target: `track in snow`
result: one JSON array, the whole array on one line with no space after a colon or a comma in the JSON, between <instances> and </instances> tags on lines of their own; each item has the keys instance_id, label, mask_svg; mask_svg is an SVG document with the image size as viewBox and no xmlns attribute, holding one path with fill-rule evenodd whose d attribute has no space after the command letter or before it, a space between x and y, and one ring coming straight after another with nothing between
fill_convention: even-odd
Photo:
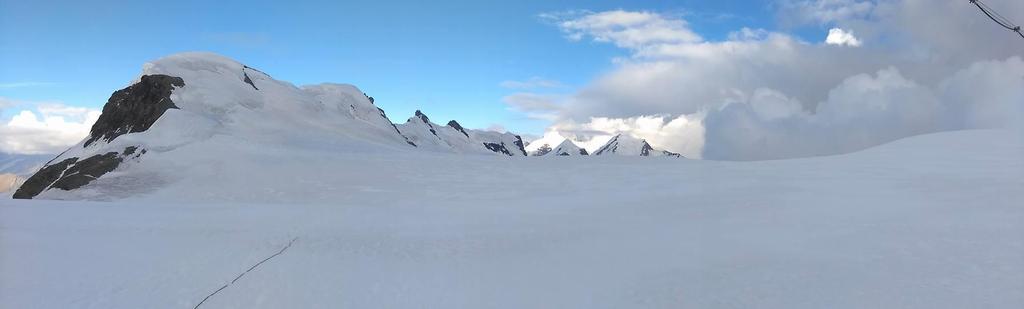
<instances>
[{"instance_id":1,"label":"track in snow","mask_svg":"<svg viewBox=\"0 0 1024 309\"><path fill-rule=\"evenodd\" d=\"M291 239L288 244L283 247L279 251L255 264L251 267L234 278L231 282L226 284L214 291L208 295L195 306L194 309L198 308L205 302L210 298L219 292L223 290L236 282L246 274L258 267L262 264L271 259L285 252L299 237L294 237L296 238Z\"/></svg>"}]
</instances>

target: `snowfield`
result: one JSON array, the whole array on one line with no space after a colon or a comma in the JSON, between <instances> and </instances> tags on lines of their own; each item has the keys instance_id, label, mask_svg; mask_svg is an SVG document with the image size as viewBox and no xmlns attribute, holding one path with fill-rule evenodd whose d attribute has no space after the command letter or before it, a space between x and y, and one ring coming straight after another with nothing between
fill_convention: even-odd
<instances>
[{"instance_id":1,"label":"snowfield","mask_svg":"<svg viewBox=\"0 0 1024 309\"><path fill-rule=\"evenodd\" d=\"M189 162L209 162L197 167L174 164L174 158L155 153L129 177L106 176L78 190L93 202L0 199L0 308L193 308L206 299L199 308L709 308L1024 308L1024 144L1019 133L999 131L961 131L918 136L849 155L763 162L723 162L641 157L507 157L399 152L374 154L262 147L242 160L216 160L223 150L244 148L213 136L202 147L210 158L189 158ZM179 168L183 179L145 178L157 169Z\"/></svg>"}]
</instances>

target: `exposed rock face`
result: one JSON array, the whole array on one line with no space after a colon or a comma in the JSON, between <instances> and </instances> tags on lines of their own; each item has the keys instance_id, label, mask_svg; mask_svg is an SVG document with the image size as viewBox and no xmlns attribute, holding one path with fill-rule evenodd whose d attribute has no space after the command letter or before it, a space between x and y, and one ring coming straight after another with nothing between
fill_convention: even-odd
<instances>
[{"instance_id":1,"label":"exposed rock face","mask_svg":"<svg viewBox=\"0 0 1024 309\"><path fill-rule=\"evenodd\" d=\"M568 151L562 151L557 153L558 156L568 156L572 155L572 153ZM577 154L580 155L588 155L588 152L584 149L580 148L582 149L579 149Z\"/></svg>"},{"instance_id":2,"label":"exposed rock face","mask_svg":"<svg viewBox=\"0 0 1024 309\"><path fill-rule=\"evenodd\" d=\"M260 90L255 85L248 75L248 74L243 71L244 81L246 83L253 87L256 90Z\"/></svg>"},{"instance_id":3,"label":"exposed rock face","mask_svg":"<svg viewBox=\"0 0 1024 309\"><path fill-rule=\"evenodd\" d=\"M469 139L469 135L466 131L459 123L454 120L450 120L447 125L458 131L464 135Z\"/></svg>"},{"instance_id":4,"label":"exposed rock face","mask_svg":"<svg viewBox=\"0 0 1024 309\"><path fill-rule=\"evenodd\" d=\"M544 144L538 148L533 155L536 156L543 156L551 152L552 150L550 144Z\"/></svg>"},{"instance_id":5,"label":"exposed rock face","mask_svg":"<svg viewBox=\"0 0 1024 309\"><path fill-rule=\"evenodd\" d=\"M427 116L419 110L415 110L415 117L419 118L422 122L428 126L429 130L433 135L437 136L437 132L433 125Z\"/></svg>"},{"instance_id":6,"label":"exposed rock face","mask_svg":"<svg viewBox=\"0 0 1024 309\"><path fill-rule=\"evenodd\" d=\"M78 158L69 158L55 164L46 166L28 179L25 182L14 194L12 198L19 199L31 199L46 189L55 182L60 179L64 172L68 167L76 162Z\"/></svg>"},{"instance_id":7,"label":"exposed rock face","mask_svg":"<svg viewBox=\"0 0 1024 309\"><path fill-rule=\"evenodd\" d=\"M494 152L503 154L508 156L512 156L513 155L503 144L491 143L486 143L486 142L482 144L488 149Z\"/></svg>"},{"instance_id":8,"label":"exposed rock face","mask_svg":"<svg viewBox=\"0 0 1024 309\"><path fill-rule=\"evenodd\" d=\"M123 134L146 131L167 109L177 108L170 98L172 90L176 87L184 87L184 82L181 78L167 75L144 75L139 82L126 88L114 92L104 107L101 115L91 129L89 138L85 141L84 146L88 146L92 143L100 140L109 141Z\"/></svg>"},{"instance_id":9,"label":"exposed rock face","mask_svg":"<svg viewBox=\"0 0 1024 309\"><path fill-rule=\"evenodd\" d=\"M497 137L497 142L483 142L483 144L488 150L509 156L516 156L516 154L527 156L527 152L525 151L521 137L518 135L503 133ZM511 145L507 144L506 143L510 134L512 140Z\"/></svg>"},{"instance_id":10,"label":"exposed rock face","mask_svg":"<svg viewBox=\"0 0 1024 309\"><path fill-rule=\"evenodd\" d=\"M525 146L521 137L522 136L516 135L515 137L515 141L513 142L519 152L524 156L528 156L528 155L525 149Z\"/></svg>"},{"instance_id":11,"label":"exposed rock face","mask_svg":"<svg viewBox=\"0 0 1024 309\"><path fill-rule=\"evenodd\" d=\"M46 190L53 188L65 190L71 190L79 188L89 183L103 175L114 170L127 158L137 158L146 152L143 150L139 151L137 146L126 147L122 153L110 152L94 156L81 160L75 157L69 158L54 164L48 164L25 181L12 197L16 199L31 199Z\"/></svg>"}]
</instances>

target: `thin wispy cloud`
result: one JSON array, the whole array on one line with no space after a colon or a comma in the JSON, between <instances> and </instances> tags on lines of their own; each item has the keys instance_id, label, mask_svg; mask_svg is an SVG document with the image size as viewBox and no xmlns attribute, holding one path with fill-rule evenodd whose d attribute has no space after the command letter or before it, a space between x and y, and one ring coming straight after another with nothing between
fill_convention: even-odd
<instances>
[{"instance_id":1,"label":"thin wispy cloud","mask_svg":"<svg viewBox=\"0 0 1024 309\"><path fill-rule=\"evenodd\" d=\"M524 81L509 80L499 83L502 88L526 90L537 89L563 88L567 86L556 80L546 79L539 77L532 77Z\"/></svg>"},{"instance_id":2,"label":"thin wispy cloud","mask_svg":"<svg viewBox=\"0 0 1024 309\"><path fill-rule=\"evenodd\" d=\"M7 83L0 83L0 89L21 88L33 87L50 86L54 85L57 83L47 82L9 82Z\"/></svg>"}]
</instances>

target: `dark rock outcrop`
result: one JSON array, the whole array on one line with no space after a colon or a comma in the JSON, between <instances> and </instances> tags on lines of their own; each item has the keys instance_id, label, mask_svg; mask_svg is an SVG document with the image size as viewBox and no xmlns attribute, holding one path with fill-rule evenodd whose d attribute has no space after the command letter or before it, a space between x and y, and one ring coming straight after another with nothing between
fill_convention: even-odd
<instances>
[{"instance_id":1,"label":"dark rock outcrop","mask_svg":"<svg viewBox=\"0 0 1024 309\"><path fill-rule=\"evenodd\" d=\"M536 150L534 156L542 156L547 154L553 150L551 146L548 144L544 144Z\"/></svg>"},{"instance_id":2,"label":"dark rock outcrop","mask_svg":"<svg viewBox=\"0 0 1024 309\"><path fill-rule=\"evenodd\" d=\"M468 139L469 137L468 133L465 130L459 123L454 120L450 120L447 125L451 127L465 135Z\"/></svg>"},{"instance_id":3,"label":"dark rock outcrop","mask_svg":"<svg viewBox=\"0 0 1024 309\"><path fill-rule=\"evenodd\" d=\"M502 144L494 143L488 143L484 142L483 145L488 149L494 152L503 154L508 156L512 156L512 153L507 149L503 143Z\"/></svg>"},{"instance_id":4,"label":"dark rock outcrop","mask_svg":"<svg viewBox=\"0 0 1024 309\"><path fill-rule=\"evenodd\" d=\"M430 122L428 117L423 113L419 110L416 110L415 112L415 116L420 119L425 123L429 123Z\"/></svg>"},{"instance_id":5,"label":"dark rock outcrop","mask_svg":"<svg viewBox=\"0 0 1024 309\"><path fill-rule=\"evenodd\" d=\"M514 144L517 148L518 151L522 153L523 157L528 155L525 149L525 146L522 140L521 136L517 135L516 134Z\"/></svg>"},{"instance_id":6,"label":"dark rock outcrop","mask_svg":"<svg viewBox=\"0 0 1024 309\"><path fill-rule=\"evenodd\" d=\"M415 110L415 117L419 118L422 122L428 126L430 132L439 138L441 137L437 135L437 133L435 129L431 123L428 117L419 110Z\"/></svg>"},{"instance_id":7,"label":"dark rock outcrop","mask_svg":"<svg viewBox=\"0 0 1024 309\"><path fill-rule=\"evenodd\" d=\"M116 152L109 152L102 155L96 155L74 163L65 171L63 176L51 185L52 188L58 188L64 190L72 190L83 186L103 175L115 169L124 159Z\"/></svg>"},{"instance_id":8,"label":"dark rock outcrop","mask_svg":"<svg viewBox=\"0 0 1024 309\"><path fill-rule=\"evenodd\" d=\"M244 82L248 84L258 91L260 89L255 86L255 85L248 75L248 74L244 72L244 70L243 69Z\"/></svg>"},{"instance_id":9,"label":"dark rock outcrop","mask_svg":"<svg viewBox=\"0 0 1024 309\"><path fill-rule=\"evenodd\" d=\"M91 129L89 138L83 144L87 146L99 140L109 141L123 134L146 131L168 109L178 109L170 98L170 94L175 87L184 87L184 81L179 77L164 75L144 75L139 82L128 87L114 92L105 105L101 115Z\"/></svg>"},{"instance_id":10,"label":"dark rock outcrop","mask_svg":"<svg viewBox=\"0 0 1024 309\"><path fill-rule=\"evenodd\" d=\"M45 166L25 181L14 194L12 198L19 199L31 199L46 189L63 176L64 172L68 167L76 162L78 158L69 158L54 164Z\"/></svg>"},{"instance_id":11,"label":"dark rock outcrop","mask_svg":"<svg viewBox=\"0 0 1024 309\"><path fill-rule=\"evenodd\" d=\"M14 193L13 198L18 199L31 199L46 190L53 188L65 190L71 190L79 188L89 183L103 175L114 170L127 158L137 158L146 153L145 149L139 150L138 146L128 146L121 152L109 152L92 156L82 160L75 157L66 159L54 164L48 164L33 175Z\"/></svg>"}]
</instances>

